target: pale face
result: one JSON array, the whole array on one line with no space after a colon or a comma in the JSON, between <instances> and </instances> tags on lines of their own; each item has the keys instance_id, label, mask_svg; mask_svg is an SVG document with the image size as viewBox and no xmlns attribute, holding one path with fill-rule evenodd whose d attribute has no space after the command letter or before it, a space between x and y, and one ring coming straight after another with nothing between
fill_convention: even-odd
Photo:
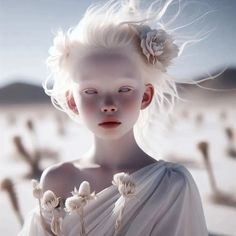
<instances>
[{"instance_id":1,"label":"pale face","mask_svg":"<svg viewBox=\"0 0 236 236\"><path fill-rule=\"evenodd\" d=\"M94 53L81 59L78 64L74 76L75 85L73 89L73 94L79 115L86 126L97 136L104 139L115 139L120 137L132 129L138 118L141 107L143 95L145 88L144 82L142 81L140 72L137 64L130 58L126 52L120 52L109 54L98 52L100 53ZM110 121L111 119L120 122L120 125L111 127L106 127L99 125L101 123L105 121Z\"/></svg>"}]
</instances>

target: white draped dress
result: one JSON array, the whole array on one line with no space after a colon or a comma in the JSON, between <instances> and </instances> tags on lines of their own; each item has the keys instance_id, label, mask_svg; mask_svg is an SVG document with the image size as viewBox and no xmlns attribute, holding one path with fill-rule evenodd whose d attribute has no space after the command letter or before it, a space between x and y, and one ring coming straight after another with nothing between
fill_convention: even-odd
<instances>
[{"instance_id":1,"label":"white draped dress","mask_svg":"<svg viewBox=\"0 0 236 236\"><path fill-rule=\"evenodd\" d=\"M162 160L144 167L135 172L130 175L136 183L135 196L131 198L126 199L122 217L122 224L119 232L115 235L115 223L118 216L118 213L124 202L124 198L119 192L116 186L112 185L108 187L96 194L97 198L89 202L84 209L84 223L86 232L86 236L112 236L116 235L123 236L207 236L208 233L201 200L198 189L190 173L184 166L174 163ZM27 215L23 228L17 236L44 236L55 235L45 231L41 223L39 209L38 206ZM61 223L61 236L76 236L81 235L80 222L79 215L75 213L70 214L66 212L63 216ZM49 212L43 212L45 220L50 225L51 216Z\"/></svg>"}]
</instances>

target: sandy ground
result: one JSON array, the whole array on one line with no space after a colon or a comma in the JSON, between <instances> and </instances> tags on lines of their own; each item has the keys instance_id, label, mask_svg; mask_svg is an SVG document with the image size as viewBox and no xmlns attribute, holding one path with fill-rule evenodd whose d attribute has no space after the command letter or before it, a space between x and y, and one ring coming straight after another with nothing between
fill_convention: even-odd
<instances>
[{"instance_id":1,"label":"sandy ground","mask_svg":"<svg viewBox=\"0 0 236 236\"><path fill-rule=\"evenodd\" d=\"M199 141L206 141L209 145L209 155L217 185L220 190L229 195L236 201L236 158L229 157L226 152L229 142L224 132L225 127L231 127L232 131L236 133L236 111L229 107L225 106L223 107L203 107L187 108L179 107L174 114L173 119L173 123L169 124L160 133L163 139L158 140L158 151L161 159L183 163L191 173L199 189L209 232L215 235L236 235L236 206L224 201L220 204L213 203L210 198L213 194L205 164L203 158L196 146ZM91 134L82 126L74 123L68 119L61 112L56 112L54 108L42 107L18 107L10 108L0 109L0 127L1 131L0 140L0 181L7 177L14 181L17 194L23 216L25 217L28 211L36 205L36 200L32 197L30 181L22 177L28 172L28 166L22 159L13 144L12 137L19 134L25 146L31 153L36 148L43 150L48 149L58 153L58 160L48 160L42 161L42 169L57 161L62 160L71 160L76 158L86 151L90 144L91 140ZM0 235L16 235L20 229L20 225L12 208L6 192L0 191ZM36 136L32 135L25 125L27 119L33 119ZM59 123L56 118L60 115L63 125L66 134L62 135L59 132ZM236 149L235 138L232 143Z\"/></svg>"}]
</instances>

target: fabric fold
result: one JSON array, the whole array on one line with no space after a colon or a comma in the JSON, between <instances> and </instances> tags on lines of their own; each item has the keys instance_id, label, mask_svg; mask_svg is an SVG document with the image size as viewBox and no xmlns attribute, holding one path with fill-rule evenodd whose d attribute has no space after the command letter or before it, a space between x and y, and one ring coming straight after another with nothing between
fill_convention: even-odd
<instances>
[{"instance_id":1,"label":"fabric fold","mask_svg":"<svg viewBox=\"0 0 236 236\"><path fill-rule=\"evenodd\" d=\"M120 194L116 186L112 185L108 187L96 194L96 199L89 202L84 209L84 222L87 236L112 236L116 235L121 236L176 236L207 236L208 234L204 214L198 189L191 174L184 166L170 162L161 160L155 163L144 167L130 175L135 183L135 196L125 199L125 205L123 205L124 201L124 197ZM34 209L27 219L22 231L17 236L27 236L31 235L38 236L48 236L40 225L38 209ZM74 213L65 215L62 221L62 236L77 236L80 231L79 215ZM118 214L122 206L124 206L122 214L122 222L120 230L115 234L115 225ZM47 217L48 221L50 221L50 217Z\"/></svg>"}]
</instances>

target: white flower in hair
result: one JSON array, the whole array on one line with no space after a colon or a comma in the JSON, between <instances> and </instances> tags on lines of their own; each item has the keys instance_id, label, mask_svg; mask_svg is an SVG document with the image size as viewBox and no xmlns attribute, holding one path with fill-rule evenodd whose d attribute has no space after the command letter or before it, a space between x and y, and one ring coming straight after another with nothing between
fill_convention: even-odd
<instances>
[{"instance_id":1,"label":"white flower in hair","mask_svg":"<svg viewBox=\"0 0 236 236\"><path fill-rule=\"evenodd\" d=\"M53 211L59 204L59 198L57 198L55 194L50 190L48 190L44 193L42 201L42 206L45 210L49 211Z\"/></svg>"},{"instance_id":2,"label":"white flower in hair","mask_svg":"<svg viewBox=\"0 0 236 236\"><path fill-rule=\"evenodd\" d=\"M163 71L169 65L172 59L178 56L178 52L179 50L177 45L173 43L173 40L171 36L167 32L162 29L151 29L149 26L145 25L137 25L135 26L134 26L138 33L141 41L140 45L143 53L146 57L149 63L153 64L157 64Z\"/></svg>"},{"instance_id":3,"label":"white flower in hair","mask_svg":"<svg viewBox=\"0 0 236 236\"><path fill-rule=\"evenodd\" d=\"M123 172L122 172L115 174L113 177L112 184L116 186L117 186L118 190L122 196L130 198L128 197L130 197L134 196L135 192L135 184L132 178L127 174Z\"/></svg>"}]
</instances>

